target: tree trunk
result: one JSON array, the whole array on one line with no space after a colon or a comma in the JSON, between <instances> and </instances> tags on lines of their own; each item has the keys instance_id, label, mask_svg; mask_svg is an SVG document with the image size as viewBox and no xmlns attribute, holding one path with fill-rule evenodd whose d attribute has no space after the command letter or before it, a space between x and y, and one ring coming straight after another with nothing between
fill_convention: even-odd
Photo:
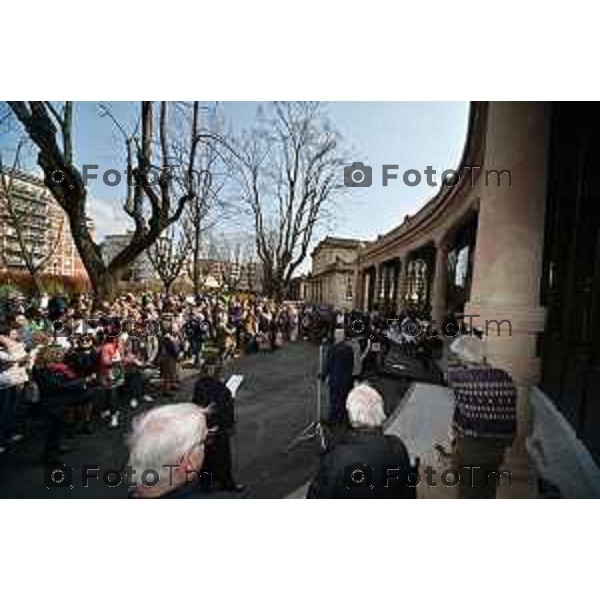
<instances>
[{"instance_id":1,"label":"tree trunk","mask_svg":"<svg viewBox=\"0 0 600 600\"><path fill-rule=\"evenodd\" d=\"M279 302L283 299L284 291L283 281L272 273L265 273L263 281L263 292L265 296Z\"/></svg>"},{"instance_id":2,"label":"tree trunk","mask_svg":"<svg viewBox=\"0 0 600 600\"><path fill-rule=\"evenodd\" d=\"M202 275L201 270L200 257L200 253L199 244L196 243L194 246L193 259L193 271L192 276L194 293L196 296L200 294L200 286Z\"/></svg>"},{"instance_id":3,"label":"tree trunk","mask_svg":"<svg viewBox=\"0 0 600 600\"><path fill-rule=\"evenodd\" d=\"M44 285L42 279L41 273L39 271L35 270L35 271L31 272L31 274L36 290L38 296L41 296L45 291Z\"/></svg>"},{"instance_id":4,"label":"tree trunk","mask_svg":"<svg viewBox=\"0 0 600 600\"><path fill-rule=\"evenodd\" d=\"M105 271L102 273L97 275L96 281L92 283L94 290L96 293L99 301L105 301L112 302L116 297L118 293L118 285L122 275L122 271L110 270L112 271Z\"/></svg>"}]
</instances>

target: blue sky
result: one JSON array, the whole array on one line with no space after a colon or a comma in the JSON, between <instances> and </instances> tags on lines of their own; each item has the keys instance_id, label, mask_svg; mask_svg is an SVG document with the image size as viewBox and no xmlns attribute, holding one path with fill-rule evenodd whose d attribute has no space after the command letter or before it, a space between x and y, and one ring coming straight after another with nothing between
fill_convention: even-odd
<instances>
[{"instance_id":1,"label":"blue sky","mask_svg":"<svg viewBox=\"0 0 600 600\"><path fill-rule=\"evenodd\" d=\"M444 169L457 167L465 140L468 117L468 102L330 102L324 104L324 111L333 127L341 133L350 158L371 165L373 169L373 185L368 188L350 188L337 202L335 222L322 228L318 233L371 239L399 224L406 214L412 214L437 192L437 188L428 186L424 175L419 186L411 187L402 183L402 173L409 169L423 170L430 165L437 171L436 180ZM108 118L101 116L96 102L76 103L75 124L75 150L78 163L99 164L100 170L112 168L124 170L123 140ZM90 184L90 212L96 223L99 238L108 233L124 231L130 224L120 207L126 186L107 187L100 178ZM260 102L223 102L219 104L227 127L234 132L251 128ZM138 107L129 102L112 102L110 106L114 114L124 125L133 127ZM397 164L399 178L384 188L381 183L382 164ZM4 134L0 138L0 149L7 163L15 143L14 136ZM35 169L34 160L27 165Z\"/></svg>"}]
</instances>

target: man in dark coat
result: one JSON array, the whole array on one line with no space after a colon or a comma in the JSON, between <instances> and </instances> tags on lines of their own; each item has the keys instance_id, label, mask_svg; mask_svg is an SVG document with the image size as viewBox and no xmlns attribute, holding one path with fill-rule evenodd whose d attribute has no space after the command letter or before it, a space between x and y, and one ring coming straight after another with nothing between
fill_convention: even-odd
<instances>
[{"instance_id":1,"label":"man in dark coat","mask_svg":"<svg viewBox=\"0 0 600 600\"><path fill-rule=\"evenodd\" d=\"M195 367L200 367L201 360L204 341L204 337L206 324L197 315L193 315L186 323L184 327L184 331L190 345L190 353Z\"/></svg>"},{"instance_id":2,"label":"man in dark coat","mask_svg":"<svg viewBox=\"0 0 600 600\"><path fill-rule=\"evenodd\" d=\"M364 383L351 390L347 400L347 406L351 429L322 455L319 471L310 486L307 497L332 499L347 498L416 498L416 470L411 466L408 452L403 442L396 436L383 434L382 426L386 417L383 407L383 400L377 391Z\"/></svg>"},{"instance_id":3,"label":"man in dark coat","mask_svg":"<svg viewBox=\"0 0 600 600\"><path fill-rule=\"evenodd\" d=\"M344 329L337 329L334 335L334 344L329 350L325 359L321 376L324 380L328 377L329 393L329 414L328 419L331 424L342 424L347 421L345 404L347 397L353 386L354 353L352 347L346 342Z\"/></svg>"},{"instance_id":4,"label":"man in dark coat","mask_svg":"<svg viewBox=\"0 0 600 600\"><path fill-rule=\"evenodd\" d=\"M212 474L212 489L218 489L240 491L244 488L235 483L233 475L231 443L230 438L235 424L234 403L232 395L229 389L217 376L215 367L207 365L197 380L194 389L193 402L207 411L207 424L210 432L207 442L203 469Z\"/></svg>"}]
</instances>

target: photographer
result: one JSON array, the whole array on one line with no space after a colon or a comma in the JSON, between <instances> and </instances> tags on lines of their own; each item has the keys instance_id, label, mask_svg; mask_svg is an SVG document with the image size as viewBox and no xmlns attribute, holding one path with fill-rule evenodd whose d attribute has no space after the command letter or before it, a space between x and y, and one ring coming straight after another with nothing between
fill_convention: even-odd
<instances>
[{"instance_id":1,"label":"photographer","mask_svg":"<svg viewBox=\"0 0 600 600\"><path fill-rule=\"evenodd\" d=\"M395 436L384 435L382 427L386 418L381 395L370 386L363 384L353 388L348 397L346 403L351 430L322 455L319 472L309 487L307 498L321 498L336 499L343 498L416 498L416 488L410 486L409 475L413 472L406 447L400 439Z\"/></svg>"}]
</instances>

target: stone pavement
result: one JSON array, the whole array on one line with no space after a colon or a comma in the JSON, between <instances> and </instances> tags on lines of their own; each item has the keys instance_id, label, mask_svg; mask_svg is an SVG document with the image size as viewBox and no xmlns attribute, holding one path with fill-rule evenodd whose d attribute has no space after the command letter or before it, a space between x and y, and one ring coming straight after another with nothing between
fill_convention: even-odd
<instances>
[{"instance_id":1,"label":"stone pavement","mask_svg":"<svg viewBox=\"0 0 600 600\"><path fill-rule=\"evenodd\" d=\"M311 478L318 465L319 445L316 440L305 441L287 452L288 443L316 417L316 375L318 364L318 348L308 342L298 341L270 354L245 356L231 362L227 369L229 373L242 373L245 377L236 399L237 431L233 444L237 477L240 483L248 484L254 498L283 498ZM112 430L103 425L93 435L78 435L72 440L66 440L73 450L64 456L65 463L73 467L73 488L59 488L47 489L44 483L44 468L39 459L42 452L42 441L38 430L14 450L0 456L0 498L126 498L125 486L109 488L101 481L91 481L89 487L82 487L82 465L98 465L101 473L109 469L120 470L127 459L124 439L132 418L137 414L159 403L190 400L195 372L183 370L185 378L179 395L173 399L159 399L153 404L144 404L127 412L122 427ZM405 385L397 379L386 378L372 382L384 395L388 415L394 410L403 396Z\"/></svg>"}]
</instances>

